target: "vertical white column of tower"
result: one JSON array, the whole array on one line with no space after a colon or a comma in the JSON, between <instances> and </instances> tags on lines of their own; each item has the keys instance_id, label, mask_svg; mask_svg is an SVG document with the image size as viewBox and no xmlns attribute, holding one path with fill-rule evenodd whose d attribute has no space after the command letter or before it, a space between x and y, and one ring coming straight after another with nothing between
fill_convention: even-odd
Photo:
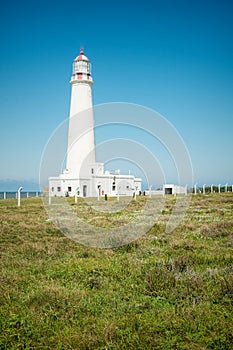
<instances>
[{"instance_id":1,"label":"vertical white column of tower","mask_svg":"<svg viewBox=\"0 0 233 350\"><path fill-rule=\"evenodd\" d=\"M96 162L95 151L94 128L93 103L92 102L92 90L93 80L91 74L91 65L89 59L84 54L83 50L81 48L79 57L76 57L73 63L73 71L70 83L71 83L71 99L69 124L67 158L66 167L69 174L76 177L85 176L90 177L91 165Z\"/></svg>"}]
</instances>

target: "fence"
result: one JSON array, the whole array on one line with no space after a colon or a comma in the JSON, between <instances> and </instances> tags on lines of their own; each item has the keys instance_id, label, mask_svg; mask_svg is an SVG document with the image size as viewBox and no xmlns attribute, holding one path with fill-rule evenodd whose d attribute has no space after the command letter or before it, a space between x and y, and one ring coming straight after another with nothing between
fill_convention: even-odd
<instances>
[{"instance_id":1,"label":"fence","mask_svg":"<svg viewBox=\"0 0 233 350\"><path fill-rule=\"evenodd\" d=\"M43 192L30 191L28 192L21 192L21 198L30 198L41 197L43 196ZM16 192L12 191L13 192L0 192L0 199L4 199L17 198L17 190Z\"/></svg>"},{"instance_id":2,"label":"fence","mask_svg":"<svg viewBox=\"0 0 233 350\"><path fill-rule=\"evenodd\" d=\"M202 194L213 193L214 193L233 192L233 185L229 186L228 184L222 186L221 184L217 185L211 184L213 185L208 185L204 184L203 186L199 187L196 186L198 185L194 185L194 187L191 192L195 194L202 193Z\"/></svg>"},{"instance_id":3,"label":"fence","mask_svg":"<svg viewBox=\"0 0 233 350\"><path fill-rule=\"evenodd\" d=\"M197 188L196 184L193 188L187 188L187 193L200 194L216 193L233 192L233 185L230 186L226 185L223 186L219 185L213 185L209 186L209 185L198 186ZM23 191L25 192L21 192L21 198L29 198L42 197L47 194L39 191L27 191L29 192ZM0 191L0 199L9 199L16 198L17 200L17 191ZM152 191L147 190L141 193L145 194L143 195L148 195L152 196L157 195L163 195L165 191L161 190L150 190Z\"/></svg>"}]
</instances>

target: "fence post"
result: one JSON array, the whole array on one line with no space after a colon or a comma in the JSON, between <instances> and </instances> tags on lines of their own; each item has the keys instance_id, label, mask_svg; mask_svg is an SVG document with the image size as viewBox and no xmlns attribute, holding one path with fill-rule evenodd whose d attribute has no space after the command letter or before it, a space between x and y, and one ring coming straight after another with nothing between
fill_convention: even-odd
<instances>
[{"instance_id":1,"label":"fence post","mask_svg":"<svg viewBox=\"0 0 233 350\"><path fill-rule=\"evenodd\" d=\"M22 187L19 187L17 194L18 200L18 207L20 207L20 203L21 195Z\"/></svg>"},{"instance_id":2,"label":"fence post","mask_svg":"<svg viewBox=\"0 0 233 350\"><path fill-rule=\"evenodd\" d=\"M3 199L6 199L6 192L4 192L3 197Z\"/></svg>"},{"instance_id":3,"label":"fence post","mask_svg":"<svg viewBox=\"0 0 233 350\"><path fill-rule=\"evenodd\" d=\"M196 196L197 192L197 182L194 186L194 193Z\"/></svg>"},{"instance_id":4,"label":"fence post","mask_svg":"<svg viewBox=\"0 0 233 350\"><path fill-rule=\"evenodd\" d=\"M203 194L205 194L205 183L203 186Z\"/></svg>"}]
</instances>

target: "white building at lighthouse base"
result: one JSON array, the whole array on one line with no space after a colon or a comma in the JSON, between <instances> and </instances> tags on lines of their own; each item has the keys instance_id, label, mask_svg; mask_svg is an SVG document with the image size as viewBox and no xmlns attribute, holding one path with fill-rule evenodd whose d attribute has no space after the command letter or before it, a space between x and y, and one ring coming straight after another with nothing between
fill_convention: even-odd
<instances>
[{"instance_id":1,"label":"white building at lighthouse base","mask_svg":"<svg viewBox=\"0 0 233 350\"><path fill-rule=\"evenodd\" d=\"M70 174L66 170L61 174L57 177L49 177L49 196L73 196L77 195L81 197L102 197L106 195L115 197L118 196L133 196L133 194L140 194L142 185L142 178L137 178L132 175L121 175L118 169L115 173L111 173L107 171L104 172L104 167L103 163L95 163L90 166L90 176L85 176L75 177Z\"/></svg>"}]
</instances>

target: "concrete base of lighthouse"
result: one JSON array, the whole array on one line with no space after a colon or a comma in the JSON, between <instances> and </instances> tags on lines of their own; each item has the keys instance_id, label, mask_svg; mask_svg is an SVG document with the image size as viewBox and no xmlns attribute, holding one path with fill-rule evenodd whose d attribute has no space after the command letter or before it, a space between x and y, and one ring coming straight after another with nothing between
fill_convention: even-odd
<instances>
[{"instance_id":1,"label":"concrete base of lighthouse","mask_svg":"<svg viewBox=\"0 0 233 350\"><path fill-rule=\"evenodd\" d=\"M49 177L49 196L73 196L77 195L81 197L99 197L107 195L108 196L133 196L134 193L138 194L141 192L142 178L136 178L132 175L122 175L118 173L114 174L106 171L104 174L103 163L96 163L90 166L90 176L81 177L74 176L67 171L65 171L57 177Z\"/></svg>"}]
</instances>

